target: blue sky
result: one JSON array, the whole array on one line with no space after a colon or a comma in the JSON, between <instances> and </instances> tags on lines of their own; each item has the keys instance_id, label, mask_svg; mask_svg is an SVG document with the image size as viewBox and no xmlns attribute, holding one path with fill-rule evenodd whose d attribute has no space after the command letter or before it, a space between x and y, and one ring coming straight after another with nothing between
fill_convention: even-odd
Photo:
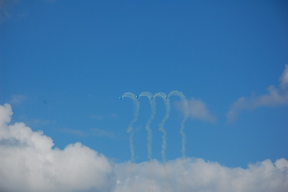
<instances>
[{"instance_id":1,"label":"blue sky","mask_svg":"<svg viewBox=\"0 0 288 192\"><path fill-rule=\"evenodd\" d=\"M174 90L181 91L187 98L189 105L189 119L185 122L186 144L186 156L193 158L202 158L229 167L245 167L249 164L269 159L273 162L280 158L288 159L287 144L288 107L287 81L282 74L288 74L288 41L288 5L286 1L191 1L120 1L43 1L18 1L9 6L1 5L0 42L0 104L10 103L13 111L12 123L23 122L34 131L41 130L54 141L54 148L64 149L68 144L79 142L117 162L126 162L130 160L129 137L127 129L133 117L133 102L130 98L117 99L126 92L131 92L138 96L141 92L147 91L153 94L160 92L168 93ZM179 130L183 115L179 97L171 97L171 114L165 125L167 133L167 160L174 160L181 157L181 137ZM147 133L145 125L150 116L150 105L147 98L141 97L139 117L134 126L135 161L139 163L147 161ZM157 97L156 102L157 113L150 126L153 132L152 157L161 161L162 133L157 129L165 114L164 101ZM267 88L273 84L272 91Z\"/></svg>"}]
</instances>

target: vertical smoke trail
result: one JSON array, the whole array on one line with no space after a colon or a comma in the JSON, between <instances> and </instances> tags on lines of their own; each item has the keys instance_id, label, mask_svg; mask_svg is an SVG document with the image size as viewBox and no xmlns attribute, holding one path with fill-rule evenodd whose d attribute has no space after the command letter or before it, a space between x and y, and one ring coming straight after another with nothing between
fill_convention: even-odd
<instances>
[{"instance_id":1,"label":"vertical smoke trail","mask_svg":"<svg viewBox=\"0 0 288 192\"><path fill-rule=\"evenodd\" d=\"M127 97L133 100L134 106L134 117L132 121L130 123L128 127L127 132L130 133L130 138L129 136L130 144L131 162L129 168L130 176L131 188L131 192L135 192L135 188L134 173L134 163L133 165L134 160L135 152L134 154L133 136L134 132L133 131L133 126L136 121L137 121L139 113L140 106L137 98L134 93L128 92L127 92L122 95L123 96L119 98L123 99L125 97Z\"/></svg>"},{"instance_id":2,"label":"vertical smoke trail","mask_svg":"<svg viewBox=\"0 0 288 192\"><path fill-rule=\"evenodd\" d=\"M182 136L182 147L181 151L182 153L182 157L185 158L186 156L186 136L184 131L185 127L185 125L184 125L188 117L188 103L185 96L182 92L177 91L173 91L169 93L168 98L174 95L178 96L180 97L182 101L182 105L184 105L184 118L181 123L181 126L180 133Z\"/></svg>"},{"instance_id":3,"label":"vertical smoke trail","mask_svg":"<svg viewBox=\"0 0 288 192\"><path fill-rule=\"evenodd\" d=\"M148 166L149 171L150 183L148 186L148 190L149 192L153 191L154 185L153 181L152 176L153 171L151 166L152 154L152 131L150 127L150 125L155 116L156 112L156 104L152 94L148 92L143 92L141 93L140 93L139 97L144 96L145 96L149 99L151 107L151 115L147 122L145 127L148 133L147 140L148 157L149 161Z\"/></svg>"},{"instance_id":4,"label":"vertical smoke trail","mask_svg":"<svg viewBox=\"0 0 288 192\"><path fill-rule=\"evenodd\" d=\"M182 101L182 105L184 105L184 117L181 123L181 127L180 132L182 136L182 148L181 150L183 159L182 160L184 161L181 166L182 180L182 182L183 190L181 191L186 192L187 190L187 183L185 169L185 164L186 150L185 145L186 147L186 136L184 131L185 127L184 125L188 117L188 103L185 96L182 92L177 91L173 91L169 93L168 97L175 95L180 97Z\"/></svg>"},{"instance_id":5,"label":"vertical smoke trail","mask_svg":"<svg viewBox=\"0 0 288 192\"><path fill-rule=\"evenodd\" d=\"M159 126L159 130L163 133L162 140L162 149L161 153L163 162L164 164L166 161L166 154L165 156L167 145L167 136L166 132L164 128L164 125L167 120L169 117L171 108L170 107L170 101L168 97L167 97L165 93L159 92L154 95L154 98L159 97L163 98L164 102L165 102L166 112L164 119L162 121Z\"/></svg>"},{"instance_id":6,"label":"vertical smoke trail","mask_svg":"<svg viewBox=\"0 0 288 192\"><path fill-rule=\"evenodd\" d=\"M159 97L161 97L164 101L165 103L166 113L162 121L159 125L159 130L163 133L162 138L162 148L161 152L163 164L164 172L166 179L166 185L165 183L166 192L170 192L171 190L170 182L171 178L169 176L166 163L166 157L167 139L167 134L165 128L164 130L164 125L165 123L168 119L169 118L171 109L170 104L170 100L166 95L166 94L162 92L159 92L154 95L154 98Z\"/></svg>"},{"instance_id":7,"label":"vertical smoke trail","mask_svg":"<svg viewBox=\"0 0 288 192\"><path fill-rule=\"evenodd\" d=\"M133 137L134 132L133 131L133 126L135 122L136 122L138 118L139 110L140 106L137 98L134 93L128 92L127 92L122 95L122 98L127 97L132 99L134 103L134 117L132 121L130 123L128 127L127 132L130 133L130 148L131 158L131 162L134 162L134 158L135 154L134 152Z\"/></svg>"},{"instance_id":8,"label":"vertical smoke trail","mask_svg":"<svg viewBox=\"0 0 288 192\"><path fill-rule=\"evenodd\" d=\"M148 97L149 101L150 101L151 109L151 115L147 122L145 127L148 133L147 140L148 158L151 162L152 158L152 131L150 127L150 125L155 116L156 112L156 104L152 94L148 92L144 92L140 93L139 97L144 96Z\"/></svg>"}]
</instances>

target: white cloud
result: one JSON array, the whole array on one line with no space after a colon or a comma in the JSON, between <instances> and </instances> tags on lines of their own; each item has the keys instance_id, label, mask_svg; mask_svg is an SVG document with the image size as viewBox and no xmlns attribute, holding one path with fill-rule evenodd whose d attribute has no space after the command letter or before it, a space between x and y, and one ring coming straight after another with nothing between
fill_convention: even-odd
<instances>
[{"instance_id":1,"label":"white cloud","mask_svg":"<svg viewBox=\"0 0 288 192\"><path fill-rule=\"evenodd\" d=\"M249 165L247 169L239 168L231 168L225 167L216 162L208 162L200 158L196 159L187 158L169 161L165 164L155 160L136 164L124 163L112 165L104 156L89 148L78 143L68 145L64 150L56 149L52 149L53 143L52 139L46 136L41 132L34 132L28 127L21 123L10 124L12 112L11 106L7 104L0 106L0 191L15 192L81 192L87 191L92 192L128 192L132 191L143 192L149 191L154 192L174 192L178 191L209 192L286 192L288 187L288 161L285 159L279 159L273 163L269 159L258 163Z\"/></svg>"},{"instance_id":2,"label":"white cloud","mask_svg":"<svg viewBox=\"0 0 288 192\"><path fill-rule=\"evenodd\" d=\"M116 165L117 185L115 192L123 192L130 191L135 188L137 192L144 192L149 191L157 192L168 191L173 192L177 191L210 192L270 192L286 192L288 187L288 161L284 159L277 160L274 164L269 160L264 161L256 164L250 165L247 169L239 168L230 168L222 166L217 163L204 161L203 159L179 159L168 162L165 166L157 161L147 162L139 164L133 164L131 165L127 163ZM134 175L134 179L130 179L132 175Z\"/></svg>"},{"instance_id":3,"label":"white cloud","mask_svg":"<svg viewBox=\"0 0 288 192\"><path fill-rule=\"evenodd\" d=\"M283 89L287 89L288 87L287 88L288 84L288 64L286 64L285 67L285 69L280 78L281 79L279 79L281 83L280 84L281 88Z\"/></svg>"},{"instance_id":4,"label":"white cloud","mask_svg":"<svg viewBox=\"0 0 288 192\"><path fill-rule=\"evenodd\" d=\"M17 123L10 125L12 110L10 105L6 104L0 107L0 182L0 191L23 192L58 192L62 191L66 192L71 191L101 191L105 192L112 191L115 182L113 168L112 164L102 155L80 143L70 144L64 150L56 149L52 149L53 143L52 139L46 136L41 132L34 132L23 123Z\"/></svg>"},{"instance_id":5,"label":"white cloud","mask_svg":"<svg viewBox=\"0 0 288 192\"><path fill-rule=\"evenodd\" d=\"M12 110L11 106L8 104L7 104L2 105L4 106L0 105L0 127L1 125L0 129L1 127L0 131L2 131L2 126L4 130L5 127L6 129L6 124L10 122L11 121L11 117L13 113ZM1 133L0 137L2 135Z\"/></svg>"},{"instance_id":6,"label":"white cloud","mask_svg":"<svg viewBox=\"0 0 288 192\"><path fill-rule=\"evenodd\" d=\"M246 97L242 97L232 104L230 109L226 115L227 119L227 123L229 123L233 122L241 111L246 109L251 110L260 107L264 106L268 106L272 107L286 105L288 104L288 65L285 65L285 69L280 78L280 85L281 89L276 87L272 85L267 88L267 93L262 95L256 96Z\"/></svg>"},{"instance_id":7,"label":"white cloud","mask_svg":"<svg viewBox=\"0 0 288 192\"><path fill-rule=\"evenodd\" d=\"M213 115L211 113L206 106L206 105L203 101L192 98L191 100L187 100L188 108L188 116L192 118L198 119L211 122L215 122L216 121L216 117ZM185 113L185 107L183 104L183 102L182 102L177 105L180 110L184 113Z\"/></svg>"}]
</instances>

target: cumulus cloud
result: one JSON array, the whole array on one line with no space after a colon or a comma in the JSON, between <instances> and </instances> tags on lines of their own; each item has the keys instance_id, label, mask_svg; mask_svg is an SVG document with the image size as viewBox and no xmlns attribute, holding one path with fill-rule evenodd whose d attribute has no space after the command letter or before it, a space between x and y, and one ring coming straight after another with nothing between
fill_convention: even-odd
<instances>
[{"instance_id":1,"label":"cumulus cloud","mask_svg":"<svg viewBox=\"0 0 288 192\"><path fill-rule=\"evenodd\" d=\"M247 169L239 168L231 168L225 167L217 163L204 161L203 159L193 159L188 158L184 159L178 159L168 162L164 165L156 161L149 162L138 164L128 164L128 163L116 165L117 181L117 186L115 192L126 192L134 189L138 192L144 192L148 191L159 192L165 191L172 192L178 191L211 192L272 192L286 192L288 187L288 161L284 159L280 159L273 163L269 160L266 160L256 164L250 165Z\"/></svg>"},{"instance_id":2,"label":"cumulus cloud","mask_svg":"<svg viewBox=\"0 0 288 192\"><path fill-rule=\"evenodd\" d=\"M240 112L246 109L251 110L259 107L266 106L272 107L279 106L287 105L288 103L288 66L286 63L285 68L285 69L280 78L279 77L280 84L279 88L276 88L276 87L272 85L267 88L267 93L262 95L257 96L245 97L240 97L237 101L232 104L230 109L226 115L227 119L227 123L229 123L234 122Z\"/></svg>"},{"instance_id":3,"label":"cumulus cloud","mask_svg":"<svg viewBox=\"0 0 288 192\"><path fill-rule=\"evenodd\" d=\"M229 192L233 191L238 192L286 192L288 187L288 161L284 158L276 160L273 164L269 159L258 163L249 165L248 168L228 168L216 162L209 162L199 158L195 159L189 158L172 160L164 164L156 160L140 163L123 163L113 164L102 155L80 143L70 144L63 150L52 148L53 142L51 138L46 136L41 132L37 132L33 131L23 123L10 124L12 114L12 110L10 104L0 105L0 191L11 192L91 192L145 192L143 191L160 192L190 191L197 192Z\"/></svg>"},{"instance_id":4,"label":"cumulus cloud","mask_svg":"<svg viewBox=\"0 0 288 192\"><path fill-rule=\"evenodd\" d=\"M208 109L206 105L203 101L192 98L191 100L187 100L188 108L188 113L189 117L202 120L211 122L215 122L216 121L216 117L213 115L211 113ZM184 114L186 109L182 102L177 105L178 109L180 109Z\"/></svg>"},{"instance_id":5,"label":"cumulus cloud","mask_svg":"<svg viewBox=\"0 0 288 192\"><path fill-rule=\"evenodd\" d=\"M9 124L11 120L12 110L10 105L6 104L0 107L0 191L15 192L19 191L24 192L58 192L62 191L66 192L75 191L101 191L105 192L112 191L115 182L114 178L113 165L109 162L107 158L93 150L79 143L71 144L67 146L64 150L57 149L52 149L53 145L52 139L46 136L41 132L34 132L23 123Z\"/></svg>"}]
</instances>

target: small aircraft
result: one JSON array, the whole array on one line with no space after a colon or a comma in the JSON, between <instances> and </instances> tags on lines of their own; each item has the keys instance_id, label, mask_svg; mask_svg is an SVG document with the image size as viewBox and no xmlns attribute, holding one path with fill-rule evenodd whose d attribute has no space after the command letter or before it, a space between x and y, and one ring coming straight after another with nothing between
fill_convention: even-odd
<instances>
[{"instance_id":1,"label":"small aircraft","mask_svg":"<svg viewBox=\"0 0 288 192\"><path fill-rule=\"evenodd\" d=\"M121 96L118 98L121 100L124 98Z\"/></svg>"},{"instance_id":2,"label":"small aircraft","mask_svg":"<svg viewBox=\"0 0 288 192\"><path fill-rule=\"evenodd\" d=\"M137 94L136 98L139 99L139 96Z\"/></svg>"}]
</instances>

